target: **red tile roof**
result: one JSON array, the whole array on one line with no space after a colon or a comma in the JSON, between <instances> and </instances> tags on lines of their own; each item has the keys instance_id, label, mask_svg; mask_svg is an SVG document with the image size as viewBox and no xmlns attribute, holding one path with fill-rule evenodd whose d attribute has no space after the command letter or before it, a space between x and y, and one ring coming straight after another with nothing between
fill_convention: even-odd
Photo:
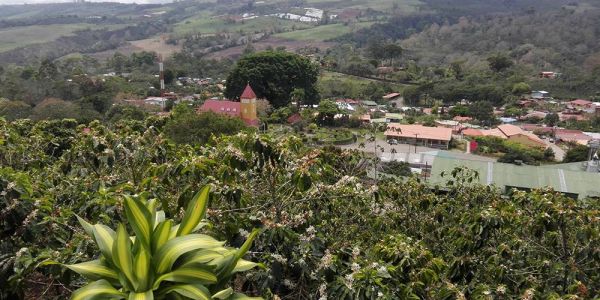
<instances>
[{"instance_id":1,"label":"red tile roof","mask_svg":"<svg viewBox=\"0 0 600 300\"><path fill-rule=\"evenodd\" d=\"M483 134L480 130L471 128L467 128L462 131L462 134L465 136L483 136Z\"/></svg>"},{"instance_id":2,"label":"red tile roof","mask_svg":"<svg viewBox=\"0 0 600 300\"><path fill-rule=\"evenodd\" d=\"M203 112L210 111L220 114L225 114L234 117L240 117L240 102L236 102L227 100L206 100L203 105L198 109Z\"/></svg>"},{"instance_id":3,"label":"red tile roof","mask_svg":"<svg viewBox=\"0 0 600 300\"><path fill-rule=\"evenodd\" d=\"M586 106L592 104L592 102L587 100L581 99L578 99L568 102L573 105L582 106Z\"/></svg>"},{"instance_id":4,"label":"red tile roof","mask_svg":"<svg viewBox=\"0 0 600 300\"><path fill-rule=\"evenodd\" d=\"M502 124L504 125L500 125L497 127L502 133L508 137L519 134L523 133L523 130L520 128L514 125L506 124Z\"/></svg>"},{"instance_id":5,"label":"red tile roof","mask_svg":"<svg viewBox=\"0 0 600 300\"><path fill-rule=\"evenodd\" d=\"M389 94L388 94L384 96L383 95L383 99L387 99L385 100L391 99L397 97L401 95L400 93L391 93Z\"/></svg>"},{"instance_id":6,"label":"red tile roof","mask_svg":"<svg viewBox=\"0 0 600 300\"><path fill-rule=\"evenodd\" d=\"M256 95L249 84L247 84L240 98L241 99L254 99L258 97Z\"/></svg>"},{"instance_id":7,"label":"red tile roof","mask_svg":"<svg viewBox=\"0 0 600 300\"><path fill-rule=\"evenodd\" d=\"M424 139L433 140L437 140L450 141L452 136L452 129L448 128L440 127L428 127L420 125L389 124L387 129L385 133L386 136L390 136L412 138Z\"/></svg>"}]
</instances>

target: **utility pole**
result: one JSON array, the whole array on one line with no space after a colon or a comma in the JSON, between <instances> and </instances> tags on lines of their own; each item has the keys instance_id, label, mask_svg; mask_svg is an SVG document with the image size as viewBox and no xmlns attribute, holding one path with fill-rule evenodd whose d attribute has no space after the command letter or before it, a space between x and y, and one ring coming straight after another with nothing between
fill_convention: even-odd
<instances>
[{"instance_id":1,"label":"utility pole","mask_svg":"<svg viewBox=\"0 0 600 300\"><path fill-rule=\"evenodd\" d=\"M160 96L164 98L165 92L164 71L164 66L163 61L162 54L159 54L158 59L159 59L160 85Z\"/></svg>"},{"instance_id":2,"label":"utility pole","mask_svg":"<svg viewBox=\"0 0 600 300\"><path fill-rule=\"evenodd\" d=\"M414 153L417 153L417 149L418 137L419 134L417 133L413 134L415 135L415 148Z\"/></svg>"}]
</instances>

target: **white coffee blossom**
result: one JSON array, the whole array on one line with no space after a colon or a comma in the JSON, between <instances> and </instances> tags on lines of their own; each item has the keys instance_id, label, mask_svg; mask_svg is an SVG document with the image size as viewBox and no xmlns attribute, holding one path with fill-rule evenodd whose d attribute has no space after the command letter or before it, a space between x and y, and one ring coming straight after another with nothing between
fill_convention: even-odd
<instances>
[{"instance_id":1,"label":"white coffee blossom","mask_svg":"<svg viewBox=\"0 0 600 300\"><path fill-rule=\"evenodd\" d=\"M277 254L271 254L272 259L273 258L278 262L282 264L286 264L287 263L287 259L281 255Z\"/></svg>"},{"instance_id":2,"label":"white coffee blossom","mask_svg":"<svg viewBox=\"0 0 600 300\"><path fill-rule=\"evenodd\" d=\"M333 262L333 257L329 250L326 250L324 256L321 258L318 269L320 270L328 268Z\"/></svg>"},{"instance_id":3,"label":"white coffee blossom","mask_svg":"<svg viewBox=\"0 0 600 300\"><path fill-rule=\"evenodd\" d=\"M354 272L358 272L360 269L360 265L356 263L352 263L351 268L352 271Z\"/></svg>"},{"instance_id":4,"label":"white coffee blossom","mask_svg":"<svg viewBox=\"0 0 600 300\"><path fill-rule=\"evenodd\" d=\"M248 237L249 233L249 232L243 229L239 229L239 231L238 231L240 235L244 237Z\"/></svg>"}]
</instances>

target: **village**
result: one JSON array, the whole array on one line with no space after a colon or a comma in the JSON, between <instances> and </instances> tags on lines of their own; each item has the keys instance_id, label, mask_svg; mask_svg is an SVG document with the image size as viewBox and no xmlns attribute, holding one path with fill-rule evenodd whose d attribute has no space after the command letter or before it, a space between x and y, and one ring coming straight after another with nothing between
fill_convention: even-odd
<instances>
[{"instance_id":1,"label":"village","mask_svg":"<svg viewBox=\"0 0 600 300\"><path fill-rule=\"evenodd\" d=\"M181 103L194 107L199 113L208 111L241 119L248 125L262 132L279 135L296 134L306 142L318 146L331 144L347 149L354 149L376 156L383 165L393 162L407 164L412 172L433 183L443 183L439 173L453 166L462 165L479 170L481 183L495 184L510 188L530 189L543 185L550 186L569 195L584 196L596 195L591 185L585 183L586 172L599 172L598 155L600 133L562 128L559 124L589 120L592 116L600 114L600 103L582 99L554 99L548 91L533 91L524 95L511 107L492 107L485 119L479 115L473 115L467 108L473 104L465 99L456 105L406 106L401 92L388 93L378 101L343 98L322 100L317 106L293 102L285 109L273 109L266 100L258 99L249 83L238 99L224 99L225 81L220 79L183 77L176 79L175 86L200 86L204 92L187 95L170 92L140 100L124 100L126 103L152 109L159 115L168 115L170 108ZM585 162L559 164L565 161L566 153L578 145L589 148ZM519 108L520 115L510 113ZM384 176L386 172L379 172L378 176ZM514 174L526 174L521 177Z\"/></svg>"}]
</instances>

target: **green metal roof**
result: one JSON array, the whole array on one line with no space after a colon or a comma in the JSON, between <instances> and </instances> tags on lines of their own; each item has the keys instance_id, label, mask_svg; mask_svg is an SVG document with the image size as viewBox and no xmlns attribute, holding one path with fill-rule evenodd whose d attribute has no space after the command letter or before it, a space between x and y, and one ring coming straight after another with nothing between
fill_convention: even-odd
<instances>
[{"instance_id":1,"label":"green metal roof","mask_svg":"<svg viewBox=\"0 0 600 300\"><path fill-rule=\"evenodd\" d=\"M514 187L532 189L546 187L552 187L554 190L571 194L577 194L579 198L584 198L589 196L596 197L600 196L600 173L592 173L581 171L574 169L574 164L536 166L518 165L493 162L462 160L447 157L436 156L433 163L430 180L433 184L443 184L447 180L443 179L440 175L442 171L450 171L456 167L461 166L465 166L478 172L480 183L488 185L492 184L501 188Z\"/></svg>"}]
</instances>

